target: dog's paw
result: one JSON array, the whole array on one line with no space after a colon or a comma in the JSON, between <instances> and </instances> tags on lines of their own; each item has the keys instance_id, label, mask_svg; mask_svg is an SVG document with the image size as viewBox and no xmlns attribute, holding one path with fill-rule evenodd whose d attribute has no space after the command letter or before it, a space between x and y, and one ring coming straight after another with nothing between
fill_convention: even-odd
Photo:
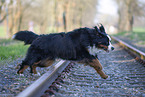
<instances>
[{"instance_id":1,"label":"dog's paw","mask_svg":"<svg viewBox=\"0 0 145 97\"><path fill-rule=\"evenodd\" d=\"M37 72L37 75L40 76L41 76L40 72Z\"/></svg>"},{"instance_id":2,"label":"dog's paw","mask_svg":"<svg viewBox=\"0 0 145 97\"><path fill-rule=\"evenodd\" d=\"M41 76L41 75L38 71L37 74L33 74L33 76Z\"/></svg>"},{"instance_id":3,"label":"dog's paw","mask_svg":"<svg viewBox=\"0 0 145 97\"><path fill-rule=\"evenodd\" d=\"M109 77L106 75L101 78L106 79Z\"/></svg>"},{"instance_id":4,"label":"dog's paw","mask_svg":"<svg viewBox=\"0 0 145 97\"><path fill-rule=\"evenodd\" d=\"M20 74L21 77L24 77L24 74Z\"/></svg>"}]
</instances>

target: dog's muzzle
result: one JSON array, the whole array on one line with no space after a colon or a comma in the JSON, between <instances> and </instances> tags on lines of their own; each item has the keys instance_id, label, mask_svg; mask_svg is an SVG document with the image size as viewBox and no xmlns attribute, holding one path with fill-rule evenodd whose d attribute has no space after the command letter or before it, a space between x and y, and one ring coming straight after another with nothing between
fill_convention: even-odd
<instances>
[{"instance_id":1,"label":"dog's muzzle","mask_svg":"<svg viewBox=\"0 0 145 97\"><path fill-rule=\"evenodd\" d=\"M116 48L112 47L111 46L111 50L114 50Z\"/></svg>"},{"instance_id":2,"label":"dog's muzzle","mask_svg":"<svg viewBox=\"0 0 145 97\"><path fill-rule=\"evenodd\" d=\"M109 42L108 51L113 51L115 49L111 43L110 44Z\"/></svg>"}]
</instances>

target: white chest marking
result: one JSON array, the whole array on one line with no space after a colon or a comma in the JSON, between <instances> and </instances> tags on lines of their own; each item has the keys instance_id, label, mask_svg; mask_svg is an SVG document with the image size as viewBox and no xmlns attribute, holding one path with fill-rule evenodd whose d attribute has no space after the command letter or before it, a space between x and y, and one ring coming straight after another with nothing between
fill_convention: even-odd
<instances>
[{"instance_id":1,"label":"white chest marking","mask_svg":"<svg viewBox=\"0 0 145 97\"><path fill-rule=\"evenodd\" d=\"M100 50L99 49L95 47L95 45L92 46L94 47L89 46L88 49L88 50L90 54L95 56Z\"/></svg>"}]
</instances>

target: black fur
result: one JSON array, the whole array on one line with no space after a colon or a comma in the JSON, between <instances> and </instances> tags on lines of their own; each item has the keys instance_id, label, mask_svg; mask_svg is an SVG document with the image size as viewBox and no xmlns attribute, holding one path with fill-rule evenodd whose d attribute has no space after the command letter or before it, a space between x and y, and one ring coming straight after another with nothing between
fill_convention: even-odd
<instances>
[{"instance_id":1,"label":"black fur","mask_svg":"<svg viewBox=\"0 0 145 97\"><path fill-rule=\"evenodd\" d=\"M31 44L35 39L39 37L40 36L30 31L20 31L16 33L14 39L24 41L25 45L27 44Z\"/></svg>"},{"instance_id":2,"label":"black fur","mask_svg":"<svg viewBox=\"0 0 145 97\"><path fill-rule=\"evenodd\" d=\"M91 60L96 58L96 57L90 54L88 50L88 46L92 46L94 45L99 47L99 45L100 43L105 45L109 45L107 44L109 40L106 33L105 32L101 32L97 27L93 28L85 28L87 27L83 28L76 29L67 33L61 32L63 33L59 33L44 35L38 35L32 32L28 31L19 31L19 32L14 35L16 35L14 39L21 40L25 42L25 44L31 44L29 48L25 58L22 63L22 65L27 65L32 66L35 62L39 62L41 60L47 59L52 60L56 60L54 59L59 58L67 60L79 61L83 61L87 62L88 60L91 61Z\"/></svg>"}]
</instances>

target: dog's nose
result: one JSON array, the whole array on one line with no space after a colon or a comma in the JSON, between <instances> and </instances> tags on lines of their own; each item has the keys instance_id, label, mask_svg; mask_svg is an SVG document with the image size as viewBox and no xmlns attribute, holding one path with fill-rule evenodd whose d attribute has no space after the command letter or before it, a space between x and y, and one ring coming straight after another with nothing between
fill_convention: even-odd
<instances>
[{"instance_id":1,"label":"dog's nose","mask_svg":"<svg viewBox=\"0 0 145 97\"><path fill-rule=\"evenodd\" d=\"M111 46L111 50L114 50L116 48L112 47Z\"/></svg>"}]
</instances>

